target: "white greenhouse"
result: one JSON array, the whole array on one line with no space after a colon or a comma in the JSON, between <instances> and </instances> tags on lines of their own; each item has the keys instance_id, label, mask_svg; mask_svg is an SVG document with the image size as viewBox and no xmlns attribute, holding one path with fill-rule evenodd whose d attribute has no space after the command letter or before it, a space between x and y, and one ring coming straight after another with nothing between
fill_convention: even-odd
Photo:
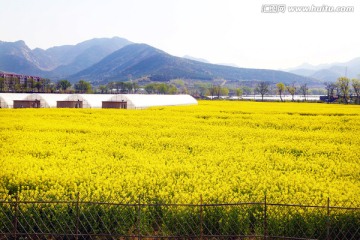
<instances>
[{"instance_id":1,"label":"white greenhouse","mask_svg":"<svg viewBox=\"0 0 360 240\"><path fill-rule=\"evenodd\" d=\"M150 107L163 106L193 105L198 103L191 95L163 95L131 94L45 94L7 93L0 93L0 107L3 108L111 108L134 109L142 109Z\"/></svg>"},{"instance_id":2,"label":"white greenhouse","mask_svg":"<svg viewBox=\"0 0 360 240\"><path fill-rule=\"evenodd\" d=\"M109 101L120 102L127 102L127 109L142 109L150 107L159 106L167 106L188 105L192 105L197 104L197 100L192 97L193 96L187 95L165 95L145 94L119 94L113 96Z\"/></svg>"},{"instance_id":3,"label":"white greenhouse","mask_svg":"<svg viewBox=\"0 0 360 240\"><path fill-rule=\"evenodd\" d=\"M14 106L14 100L23 100L30 94L22 93L0 93L0 108L13 108Z\"/></svg>"},{"instance_id":4,"label":"white greenhouse","mask_svg":"<svg viewBox=\"0 0 360 240\"><path fill-rule=\"evenodd\" d=\"M71 94L29 94L25 99L25 101L29 101L31 104L31 102L36 105L36 101L38 101L40 105L37 106L40 108L56 108L57 106L57 102L60 101L64 100ZM20 108L19 107L14 105L14 107Z\"/></svg>"}]
</instances>

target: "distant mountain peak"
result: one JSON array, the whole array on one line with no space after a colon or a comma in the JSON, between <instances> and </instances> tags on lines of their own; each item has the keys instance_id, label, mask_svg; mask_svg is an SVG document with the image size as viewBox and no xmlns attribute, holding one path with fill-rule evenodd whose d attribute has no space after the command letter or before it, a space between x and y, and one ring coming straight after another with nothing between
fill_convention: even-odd
<instances>
[{"instance_id":1,"label":"distant mountain peak","mask_svg":"<svg viewBox=\"0 0 360 240\"><path fill-rule=\"evenodd\" d=\"M25 42L26 41L20 40L16 41L14 43L22 45L26 45Z\"/></svg>"},{"instance_id":2,"label":"distant mountain peak","mask_svg":"<svg viewBox=\"0 0 360 240\"><path fill-rule=\"evenodd\" d=\"M233 63L219 63L217 64L226 66L239 68L239 66Z\"/></svg>"},{"instance_id":3,"label":"distant mountain peak","mask_svg":"<svg viewBox=\"0 0 360 240\"><path fill-rule=\"evenodd\" d=\"M313 78L328 82L334 82L338 78L345 75L350 78L356 78L360 72L360 57L358 57L346 62L326 63L328 64L313 65L306 63L294 68L288 69L286 71L296 74Z\"/></svg>"},{"instance_id":4,"label":"distant mountain peak","mask_svg":"<svg viewBox=\"0 0 360 240\"><path fill-rule=\"evenodd\" d=\"M185 55L182 57L187 59L196 61L206 63L211 63L207 60L202 58L199 58L193 57L189 55Z\"/></svg>"},{"instance_id":5,"label":"distant mountain peak","mask_svg":"<svg viewBox=\"0 0 360 240\"><path fill-rule=\"evenodd\" d=\"M41 74L44 77L52 78L54 79L63 78L80 71L98 62L103 58L115 51L131 43L131 42L123 38L117 37L110 38L98 38L92 39L73 45L68 45L52 47L45 50L38 48L32 50L21 40L14 42L0 42L0 68L5 71L16 72L32 75L37 75Z\"/></svg>"},{"instance_id":6,"label":"distant mountain peak","mask_svg":"<svg viewBox=\"0 0 360 240\"><path fill-rule=\"evenodd\" d=\"M295 68L306 69L314 69L317 67L313 65L305 62L306 63L303 63L299 66Z\"/></svg>"}]
</instances>

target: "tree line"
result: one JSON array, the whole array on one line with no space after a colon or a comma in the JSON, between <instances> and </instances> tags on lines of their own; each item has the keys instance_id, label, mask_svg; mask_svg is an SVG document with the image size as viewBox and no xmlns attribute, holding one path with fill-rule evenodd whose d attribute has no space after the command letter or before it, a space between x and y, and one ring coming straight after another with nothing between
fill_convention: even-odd
<instances>
[{"instance_id":1,"label":"tree line","mask_svg":"<svg viewBox=\"0 0 360 240\"><path fill-rule=\"evenodd\" d=\"M151 83L141 86L136 82L131 81L125 82L121 81L111 82L105 85L93 86L89 81L81 80L73 84L69 81L65 79L53 82L48 79L41 79L36 82L31 80L25 81L15 77L13 78L0 78L0 92L29 93L104 93L138 93L141 89L144 92L151 94L174 94L183 93L187 95L188 91L183 82L174 80L172 83Z\"/></svg>"},{"instance_id":2,"label":"tree line","mask_svg":"<svg viewBox=\"0 0 360 240\"><path fill-rule=\"evenodd\" d=\"M50 90L52 83L49 79L33 78L23 79L16 77L0 77L0 92L19 92L17 93L26 92L46 92L50 91Z\"/></svg>"},{"instance_id":3,"label":"tree line","mask_svg":"<svg viewBox=\"0 0 360 240\"><path fill-rule=\"evenodd\" d=\"M229 87L225 86L225 80L218 81L218 84L200 81L187 83L181 79L175 79L165 83L163 82L159 83L153 82L139 84L137 81L115 81L102 85L94 86L90 83L84 80L80 80L73 84L69 81L64 79L53 82L48 79L29 79L25 80L14 77L8 78L0 77L0 92L15 92L19 93L23 92L50 93L114 93L118 94L123 93L173 94L190 94L198 98L210 97L211 99L218 98L225 96L236 96L240 98L242 95L259 94L263 100L265 95L272 94L279 94L279 101L284 101L283 96L287 94L291 95L294 102L294 95L302 95L305 100L308 95L314 92L314 88L309 94L310 89L306 83L300 84L299 85L294 83L287 85L281 82L274 84L264 81L256 83L253 87L245 86L235 86ZM319 89L317 94L322 95L326 95L326 102L332 102L337 101L345 104L352 102L360 104L360 79L350 79L346 77L340 77L334 82L324 82L324 89Z\"/></svg>"},{"instance_id":4,"label":"tree line","mask_svg":"<svg viewBox=\"0 0 360 240\"><path fill-rule=\"evenodd\" d=\"M355 103L360 104L360 80L355 78L354 78L350 80L349 78L345 77L339 77L336 82L326 82L325 84L325 88L327 91L327 96L328 102L331 102L337 100L340 102L348 104L352 99Z\"/></svg>"},{"instance_id":5,"label":"tree line","mask_svg":"<svg viewBox=\"0 0 360 240\"><path fill-rule=\"evenodd\" d=\"M60 80L54 83L49 79L44 79L40 78L36 79L32 78L23 79L16 77L0 77L0 92L26 93L48 93L61 92L92 93L92 85L88 82L84 80L80 80L78 83L72 84L67 80Z\"/></svg>"},{"instance_id":6,"label":"tree line","mask_svg":"<svg viewBox=\"0 0 360 240\"><path fill-rule=\"evenodd\" d=\"M152 94L167 94L188 93L184 83L175 81L172 83L151 83L141 86L136 82L131 81L127 82L119 81L110 82L105 85L93 86L89 81L81 80L73 84L69 81L65 79L54 82L48 79L40 79L36 81L32 79L26 80L22 80L16 77L7 78L0 78L0 92L27 93L105 93L138 93L141 89L147 93Z\"/></svg>"},{"instance_id":7,"label":"tree line","mask_svg":"<svg viewBox=\"0 0 360 240\"><path fill-rule=\"evenodd\" d=\"M326 82L324 83L327 94L325 100L327 103L338 101L336 102L348 104L352 101L357 104L360 104L360 80L355 78L350 80L349 78L345 77L340 77L334 82ZM286 92L292 96L292 101L294 101L295 94L299 94L303 96L305 100L308 94L309 89L307 84L305 83L298 86L294 83L290 85L286 85L282 82L276 83L276 93L279 94L280 101L283 101L283 97ZM259 93L262 97L262 102L265 94L266 95L270 92L270 82L259 82L254 90L254 93Z\"/></svg>"},{"instance_id":8,"label":"tree line","mask_svg":"<svg viewBox=\"0 0 360 240\"><path fill-rule=\"evenodd\" d=\"M286 92L292 96L292 101L295 101L293 97L297 94L304 96L305 101L308 94L309 89L307 84L305 83L298 86L294 83L290 85L285 85L284 83L280 82L276 84L276 93L279 94L280 100L284 102L283 97L285 93ZM270 90L270 84L271 83L262 81L257 84L254 90L254 93L259 93L261 96L263 102L264 96L268 94Z\"/></svg>"}]
</instances>

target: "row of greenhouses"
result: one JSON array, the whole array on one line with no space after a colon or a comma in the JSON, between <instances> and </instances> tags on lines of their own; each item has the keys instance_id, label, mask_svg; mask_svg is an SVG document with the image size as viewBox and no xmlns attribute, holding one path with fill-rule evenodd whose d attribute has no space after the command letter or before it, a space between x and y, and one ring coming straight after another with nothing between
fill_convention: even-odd
<instances>
[{"instance_id":1,"label":"row of greenhouses","mask_svg":"<svg viewBox=\"0 0 360 240\"><path fill-rule=\"evenodd\" d=\"M166 106L189 105L197 104L196 99L189 95L166 95L144 94L49 94L27 93L0 93L0 107L3 108L106 108L141 109L158 106Z\"/></svg>"}]
</instances>

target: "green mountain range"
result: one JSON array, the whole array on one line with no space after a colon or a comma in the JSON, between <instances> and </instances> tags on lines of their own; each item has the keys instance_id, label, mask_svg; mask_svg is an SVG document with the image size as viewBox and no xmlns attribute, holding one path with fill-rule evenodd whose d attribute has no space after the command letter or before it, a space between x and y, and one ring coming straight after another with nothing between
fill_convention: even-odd
<instances>
[{"instance_id":1,"label":"green mountain range","mask_svg":"<svg viewBox=\"0 0 360 240\"><path fill-rule=\"evenodd\" d=\"M173 56L163 51L150 46L146 44L130 44L116 51L90 67L70 76L70 80L82 79L104 83L111 81L126 81L130 79L148 78L153 81L166 81L177 78L209 81L217 79L223 79L231 81L258 81L281 82L288 84L295 82L300 83L306 82L316 84L316 80L282 71L260 69L240 68L201 62L184 58Z\"/></svg>"},{"instance_id":2,"label":"green mountain range","mask_svg":"<svg viewBox=\"0 0 360 240\"><path fill-rule=\"evenodd\" d=\"M238 81L255 82L259 81L278 82L282 82L286 84L290 84L295 82L299 84L304 83L315 85L319 83L316 79L282 71L261 69L243 68L214 64L174 56L146 44L136 44L122 38L115 37L113 38L101 38L89 40L75 45L69 45L54 47L44 50L39 48L32 50L26 45L24 41L10 42L0 42L0 70L6 72L14 72L19 74L36 75L54 80L63 79L67 79L74 83L81 79L90 81L96 84L105 84L111 81L124 81L140 79L146 79L149 81L166 81L178 78L197 81L211 81L219 79L223 79L227 81Z\"/></svg>"}]
</instances>

